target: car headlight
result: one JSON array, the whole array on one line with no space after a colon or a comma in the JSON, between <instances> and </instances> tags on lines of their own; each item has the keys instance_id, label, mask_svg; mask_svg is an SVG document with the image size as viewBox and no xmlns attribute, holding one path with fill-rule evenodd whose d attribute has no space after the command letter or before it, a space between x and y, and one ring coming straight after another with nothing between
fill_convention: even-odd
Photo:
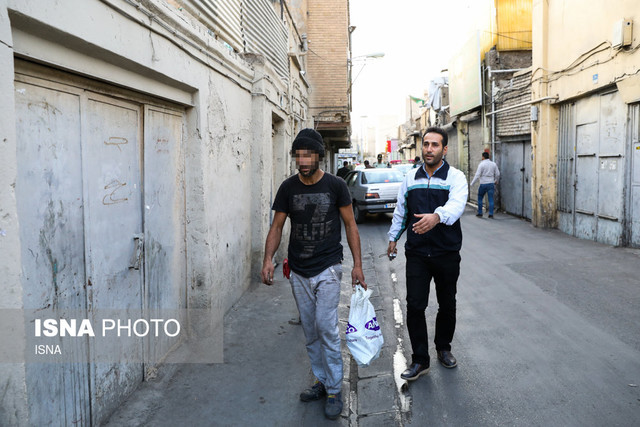
<instances>
[{"instance_id":1,"label":"car headlight","mask_svg":"<svg viewBox=\"0 0 640 427\"><path fill-rule=\"evenodd\" d=\"M378 193L366 193L365 195L365 199L378 199L380 198Z\"/></svg>"}]
</instances>

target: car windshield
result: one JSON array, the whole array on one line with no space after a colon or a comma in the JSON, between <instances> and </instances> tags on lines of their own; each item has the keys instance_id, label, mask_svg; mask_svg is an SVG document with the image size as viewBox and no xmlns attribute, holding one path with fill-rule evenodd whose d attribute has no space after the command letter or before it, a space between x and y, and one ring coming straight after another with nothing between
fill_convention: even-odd
<instances>
[{"instance_id":1,"label":"car windshield","mask_svg":"<svg viewBox=\"0 0 640 427\"><path fill-rule=\"evenodd\" d=\"M393 168L398 170L405 174L415 166L412 164L400 164L398 165L394 165Z\"/></svg>"},{"instance_id":2,"label":"car windshield","mask_svg":"<svg viewBox=\"0 0 640 427\"><path fill-rule=\"evenodd\" d=\"M375 170L363 172L362 182L370 184L385 183L402 182L403 176L401 172L391 169L384 170Z\"/></svg>"}]
</instances>

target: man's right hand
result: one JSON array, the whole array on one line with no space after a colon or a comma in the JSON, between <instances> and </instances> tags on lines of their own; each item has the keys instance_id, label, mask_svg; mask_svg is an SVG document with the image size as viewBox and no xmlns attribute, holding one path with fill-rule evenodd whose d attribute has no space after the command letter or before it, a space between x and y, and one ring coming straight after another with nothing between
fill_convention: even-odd
<instances>
[{"instance_id":1,"label":"man's right hand","mask_svg":"<svg viewBox=\"0 0 640 427\"><path fill-rule=\"evenodd\" d=\"M274 271L275 269L272 261L270 260L265 260L263 263L263 267L261 273L262 278L262 282L267 285L272 285L273 283Z\"/></svg>"},{"instance_id":2,"label":"man's right hand","mask_svg":"<svg viewBox=\"0 0 640 427\"><path fill-rule=\"evenodd\" d=\"M388 247L387 250L387 256L390 256L392 253L397 254L397 250L396 245L397 247L397 242L395 241L389 241Z\"/></svg>"}]
</instances>

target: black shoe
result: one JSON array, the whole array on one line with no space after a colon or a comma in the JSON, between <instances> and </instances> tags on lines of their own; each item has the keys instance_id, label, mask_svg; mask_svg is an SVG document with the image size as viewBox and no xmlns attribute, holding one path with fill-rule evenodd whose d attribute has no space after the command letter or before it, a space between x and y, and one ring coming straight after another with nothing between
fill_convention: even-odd
<instances>
[{"instance_id":1,"label":"black shoe","mask_svg":"<svg viewBox=\"0 0 640 427\"><path fill-rule=\"evenodd\" d=\"M329 419L333 420L337 419L340 415L343 408L343 404L341 392L334 394L328 394L327 399L325 406L325 416Z\"/></svg>"},{"instance_id":2,"label":"black shoe","mask_svg":"<svg viewBox=\"0 0 640 427\"><path fill-rule=\"evenodd\" d=\"M480 217L480 218L484 215L480 214L476 214L476 217Z\"/></svg>"},{"instance_id":3,"label":"black shoe","mask_svg":"<svg viewBox=\"0 0 640 427\"><path fill-rule=\"evenodd\" d=\"M303 391L300 395L300 400L304 402L308 402L318 400L322 398L326 395L326 390L324 386L321 382L317 381L311 388L310 388Z\"/></svg>"},{"instance_id":4,"label":"black shoe","mask_svg":"<svg viewBox=\"0 0 640 427\"><path fill-rule=\"evenodd\" d=\"M409 381L416 380L419 376L427 374L429 371L429 365L422 365L418 363L413 363L400 375L402 379Z\"/></svg>"},{"instance_id":5,"label":"black shoe","mask_svg":"<svg viewBox=\"0 0 640 427\"><path fill-rule=\"evenodd\" d=\"M495 217L493 215L489 215L488 218L492 219Z\"/></svg>"},{"instance_id":6,"label":"black shoe","mask_svg":"<svg viewBox=\"0 0 640 427\"><path fill-rule=\"evenodd\" d=\"M449 368L454 368L457 366L457 362L455 358L450 351L437 351L438 360L439 360L444 367Z\"/></svg>"}]
</instances>

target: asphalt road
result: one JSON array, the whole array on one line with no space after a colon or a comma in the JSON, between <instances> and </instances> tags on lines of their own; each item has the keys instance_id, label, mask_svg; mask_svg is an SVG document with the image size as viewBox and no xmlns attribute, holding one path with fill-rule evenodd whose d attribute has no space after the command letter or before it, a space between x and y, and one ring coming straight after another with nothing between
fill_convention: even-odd
<instances>
[{"instance_id":1,"label":"asphalt road","mask_svg":"<svg viewBox=\"0 0 640 427\"><path fill-rule=\"evenodd\" d=\"M640 419L640 251L627 248L615 248L571 237L556 230L538 230L527 222L510 216L498 214L494 220L476 218L472 209L468 208L462 219L463 239L461 274L458 285L458 324L451 350L458 359L458 368L446 369L437 362L435 348L431 348L432 369L429 374L412 383L400 400L401 418L396 424L442 426L538 426L639 426ZM374 263L381 292L390 289L405 315L404 235L399 244L399 256L393 263L383 259ZM360 228L363 244L374 259L385 251L389 224L389 216L371 216ZM427 311L429 333L432 340L437 306L433 284ZM403 355L409 361L411 353L406 327L396 328Z\"/></svg>"}]
</instances>

